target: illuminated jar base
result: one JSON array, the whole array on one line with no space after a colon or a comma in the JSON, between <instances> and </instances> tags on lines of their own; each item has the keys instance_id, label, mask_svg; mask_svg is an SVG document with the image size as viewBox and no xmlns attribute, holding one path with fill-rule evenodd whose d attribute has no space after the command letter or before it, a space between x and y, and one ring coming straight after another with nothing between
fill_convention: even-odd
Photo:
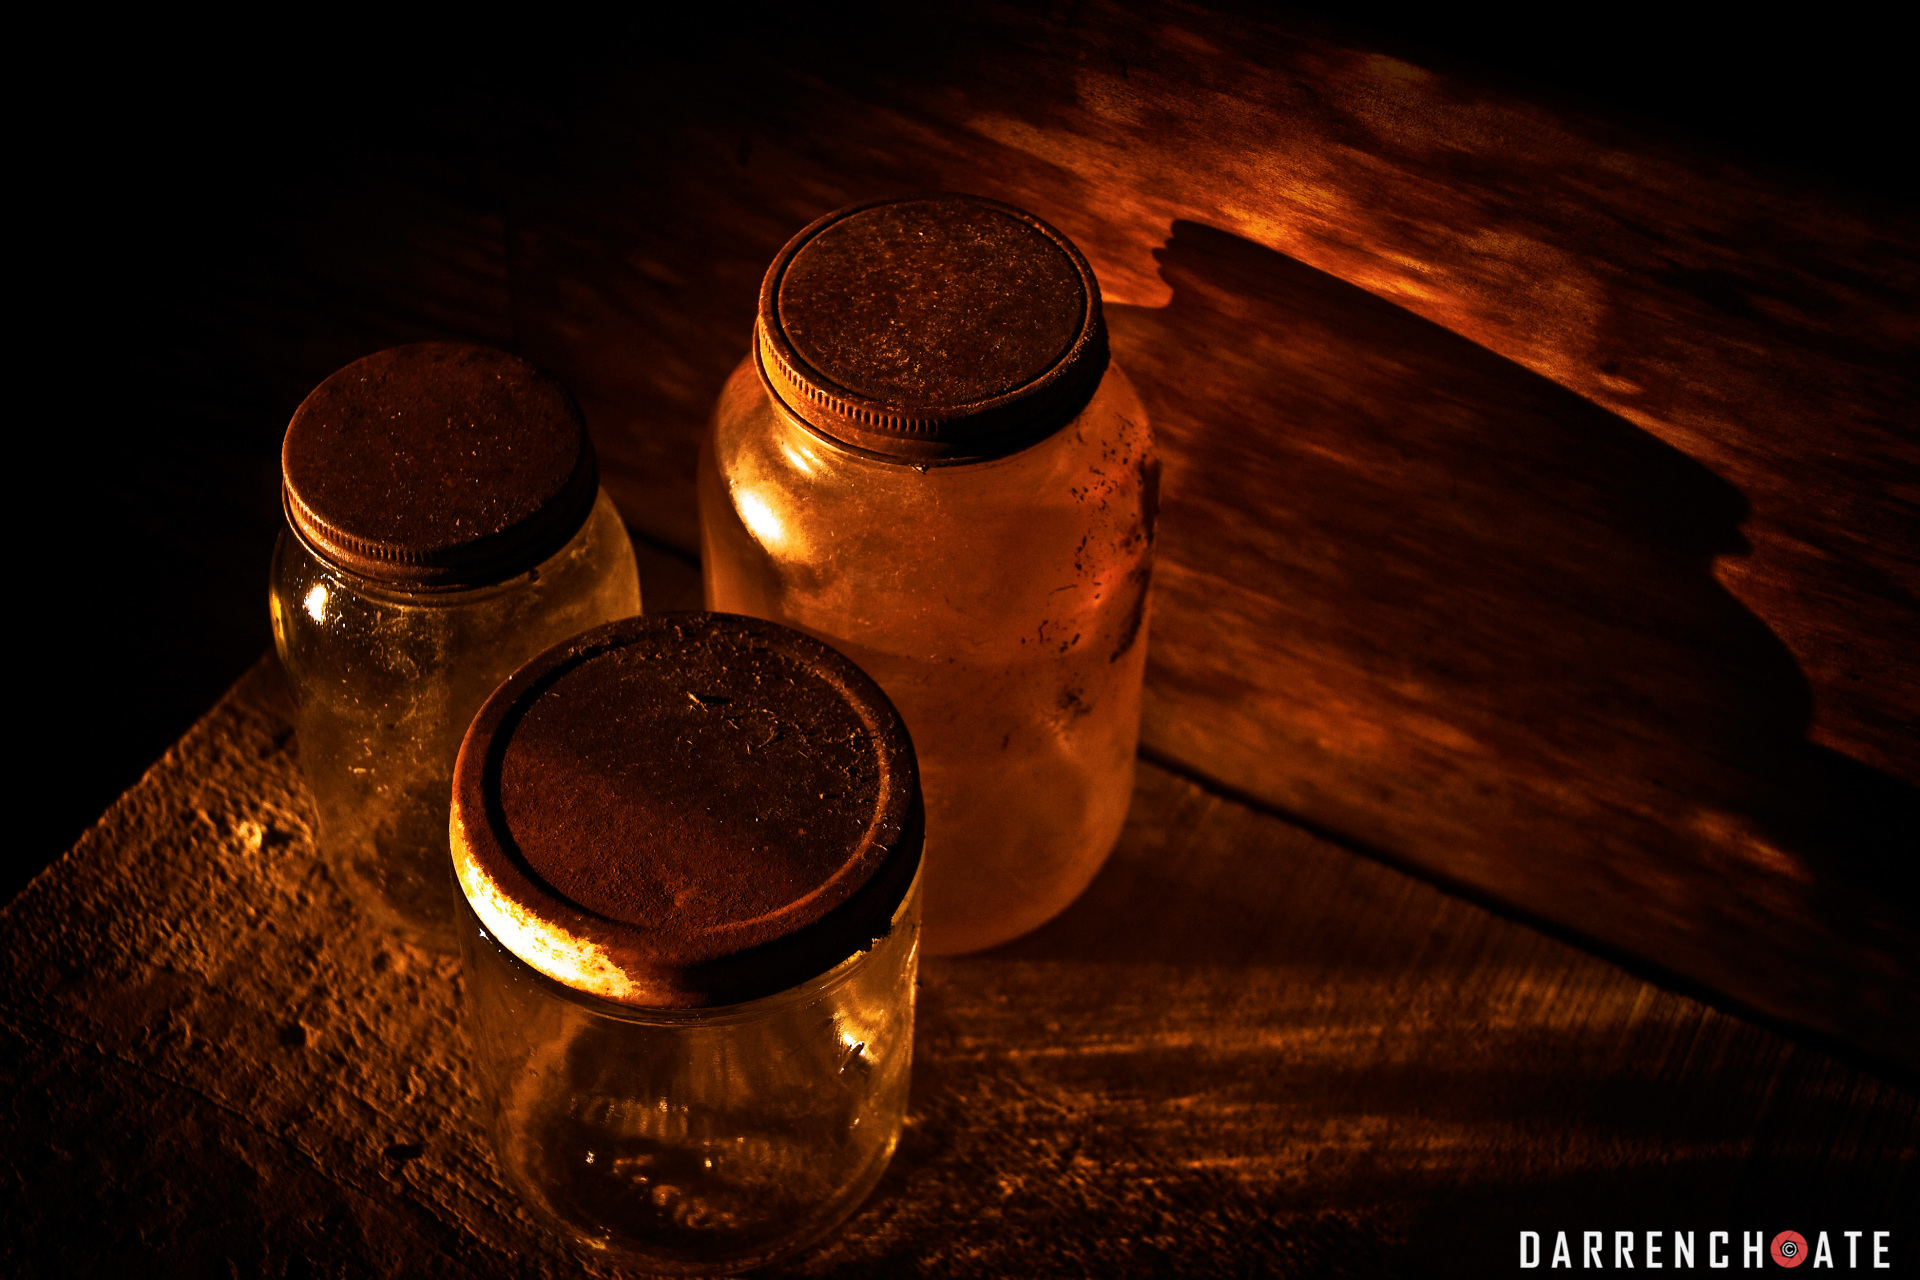
<instances>
[{"instance_id":1,"label":"illuminated jar base","mask_svg":"<svg viewBox=\"0 0 1920 1280\"><path fill-rule=\"evenodd\" d=\"M538 973L501 946L461 901L462 949L473 978L475 1049L497 1103L492 1134L504 1174L524 1199L578 1246L632 1266L669 1274L722 1274L776 1261L814 1243L856 1211L882 1177L898 1140L907 1107L919 920L916 885L883 941L812 981L768 998L716 1008L643 1012L576 992Z\"/></svg>"}]
</instances>

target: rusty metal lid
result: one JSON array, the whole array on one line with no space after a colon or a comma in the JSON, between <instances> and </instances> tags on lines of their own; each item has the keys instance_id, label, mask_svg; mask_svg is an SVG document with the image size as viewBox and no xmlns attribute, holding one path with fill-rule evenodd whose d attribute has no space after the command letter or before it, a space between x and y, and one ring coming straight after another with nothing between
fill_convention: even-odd
<instances>
[{"instance_id":1,"label":"rusty metal lid","mask_svg":"<svg viewBox=\"0 0 1920 1280\"><path fill-rule=\"evenodd\" d=\"M886 934L920 864L923 816L914 752L902 721L880 688L852 662L817 640L770 622L726 614L664 613L626 619L589 631L532 659L491 696L466 734L454 772L451 844L457 878L476 915L502 944L539 972L578 991L646 1009L728 1004L777 992L819 975Z\"/></svg>"},{"instance_id":2,"label":"rusty metal lid","mask_svg":"<svg viewBox=\"0 0 1920 1280\"><path fill-rule=\"evenodd\" d=\"M762 283L755 352L763 379L775 399L816 432L838 443L890 460L935 465L983 460L1022 449L1065 425L1088 403L1108 363L1108 340L1097 282L1085 259L1067 238L1035 216L1005 204L969 195L935 194L860 203L825 216L798 233L775 258Z\"/></svg>"},{"instance_id":3,"label":"rusty metal lid","mask_svg":"<svg viewBox=\"0 0 1920 1280\"><path fill-rule=\"evenodd\" d=\"M560 382L518 357L479 345L425 342L386 350L352 363L323 381L295 411L283 443L283 503L290 526L318 557L362 577L409 589L436 590L495 583L531 568L564 546L587 519L599 487L595 455L579 407Z\"/></svg>"}]
</instances>

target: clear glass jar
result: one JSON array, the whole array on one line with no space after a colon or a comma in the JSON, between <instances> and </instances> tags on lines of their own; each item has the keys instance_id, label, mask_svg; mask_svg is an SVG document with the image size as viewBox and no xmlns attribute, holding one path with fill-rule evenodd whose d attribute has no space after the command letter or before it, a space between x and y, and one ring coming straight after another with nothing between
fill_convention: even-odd
<instances>
[{"instance_id":1,"label":"clear glass jar","mask_svg":"<svg viewBox=\"0 0 1920 1280\"><path fill-rule=\"evenodd\" d=\"M851 1215L879 1182L898 1142L907 1110L919 925L917 884L879 943L811 981L760 1000L708 1009L641 1011L582 994L543 976L502 946L462 902L474 1048L491 1099L494 1146L510 1184L540 1213L589 1250L656 1271L685 1274L726 1273L776 1260L810 1245Z\"/></svg>"},{"instance_id":2,"label":"clear glass jar","mask_svg":"<svg viewBox=\"0 0 1920 1280\"><path fill-rule=\"evenodd\" d=\"M1145 411L1123 372L1106 361L1097 290L1079 255L1043 223L989 202L947 198L860 206L826 217L796 237L767 274L754 350L726 383L704 441L697 475L707 607L777 620L827 640L857 661L887 691L913 733L927 803L926 946L934 955L970 951L1014 938L1052 918L1088 886L1117 839L1130 804L1144 669L1159 466ZM1031 331L1035 274L1019 255L1059 247L1079 269L1054 279L1055 292L1085 291L1080 313L1056 307L1098 351L1073 378L1058 324L1026 366L995 364L996 347L921 395L894 367L875 374L860 365L860 346L919 346L912 359L926 365L959 357L953 328L991 322L1011 331ZM795 334L795 288L823 295L814 310L831 317L859 312L879 289L858 272L816 270L797 287L792 278L810 242L854 221L842 259L888 263L887 288L915 294L896 314L846 332ZM1014 216L1045 234L984 247L957 265L948 250L919 265L893 241L926 237L926 226L859 228L860 217L922 205L932 225ZM973 436L980 413L967 399L970 369L999 394L987 407L1003 415L1029 395L1040 402L1029 419ZM976 298L1009 256L1020 270L1022 298ZM863 401L848 390L866 377L878 387ZM943 328L937 311L943 304L960 318Z\"/></svg>"},{"instance_id":3,"label":"clear glass jar","mask_svg":"<svg viewBox=\"0 0 1920 1280\"><path fill-rule=\"evenodd\" d=\"M807 637L751 619L668 613L614 624L576 638L526 665L489 700L470 730L455 777L451 839L469 984L467 1019L502 1170L531 1207L576 1245L624 1264L674 1274L724 1274L801 1250L849 1216L878 1182L897 1143L907 1109L919 933L920 800L909 739L883 694L846 659Z\"/></svg>"},{"instance_id":4,"label":"clear glass jar","mask_svg":"<svg viewBox=\"0 0 1920 1280\"><path fill-rule=\"evenodd\" d=\"M528 658L573 633L640 611L634 552L617 511L593 481L592 456L577 409L556 383L506 353L449 344L423 344L374 355L334 375L303 405L289 429L288 526L275 549L268 597L277 652L295 698L300 759L315 804L318 843L344 885L380 923L414 944L449 952L455 949L447 838L448 792L461 737L488 693ZM356 507L323 482L342 467L383 473L377 499L416 513L448 479L471 479L472 499L396 530L373 502ZM532 470L537 488L487 526L470 513L490 506L485 475L462 477L447 458L462 451L513 454L512 465ZM468 428L443 438L405 435L408 417L429 427L465 414ZM523 390L504 404L488 404L498 383L511 377ZM368 434L354 414L383 418L388 434ZM542 477L530 453L555 454ZM475 532L495 540L474 555Z\"/></svg>"}]
</instances>

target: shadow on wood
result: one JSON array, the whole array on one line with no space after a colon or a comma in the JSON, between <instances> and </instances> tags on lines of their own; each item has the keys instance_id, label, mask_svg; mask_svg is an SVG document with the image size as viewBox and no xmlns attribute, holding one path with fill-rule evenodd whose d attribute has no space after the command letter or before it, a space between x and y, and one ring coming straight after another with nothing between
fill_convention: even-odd
<instances>
[{"instance_id":1,"label":"shadow on wood","mask_svg":"<svg viewBox=\"0 0 1920 1280\"><path fill-rule=\"evenodd\" d=\"M1913 1064L1902 1019L1911 1012L1913 851L1899 842L1919 826L1913 788L1807 741L1809 687L1785 646L1715 580L1715 557L1742 555L1746 504L1737 489L1670 446L1553 383L1368 293L1237 236L1182 221L1157 259L1174 294L1167 308L1111 307L1118 359L1138 379L1168 457L1146 741L1184 766L1423 870L1698 979L1768 1012L1793 1014Z\"/></svg>"}]
</instances>

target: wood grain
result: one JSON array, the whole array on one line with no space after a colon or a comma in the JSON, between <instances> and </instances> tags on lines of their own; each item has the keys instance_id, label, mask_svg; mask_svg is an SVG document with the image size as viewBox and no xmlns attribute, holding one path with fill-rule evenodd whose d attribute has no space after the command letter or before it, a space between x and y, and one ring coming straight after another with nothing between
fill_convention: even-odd
<instances>
[{"instance_id":1,"label":"wood grain","mask_svg":"<svg viewBox=\"0 0 1920 1280\"><path fill-rule=\"evenodd\" d=\"M1121 849L1086 897L1053 925L1006 949L925 966L909 1130L883 1186L844 1232L783 1270L796 1275L1295 1274L1309 1276L1479 1275L1508 1264L1518 1229L1679 1227L1886 1226L1920 1188L1920 1098L1826 1055L1690 999L1149 765ZM500 1276L606 1274L549 1239L503 1187L487 1147L460 1020L465 994L458 966L385 942L334 884L313 848L284 687L270 658L256 668L62 859L0 914L0 1073L9 1136L0 1267L19 1277L149 1274Z\"/></svg>"},{"instance_id":2,"label":"wood grain","mask_svg":"<svg viewBox=\"0 0 1920 1280\"><path fill-rule=\"evenodd\" d=\"M615 493L634 526L675 547L695 546L689 484L697 433L720 382L744 349L760 269L789 232L837 203L917 186L975 190L1037 209L1086 247L1111 301L1117 354L1140 383L1167 447L1167 488L1146 729L1149 751L1338 837L1909 1067L1920 1064L1920 966L1911 833L1920 822L1920 677L1913 360L1919 269L1913 223L1783 189L1702 157L1268 22L1199 7L1083 5L1068 19L977 7L936 30L882 22L849 44L795 34L602 78L582 101L514 99L505 182L514 329L524 350L559 370L586 400Z\"/></svg>"}]
</instances>

